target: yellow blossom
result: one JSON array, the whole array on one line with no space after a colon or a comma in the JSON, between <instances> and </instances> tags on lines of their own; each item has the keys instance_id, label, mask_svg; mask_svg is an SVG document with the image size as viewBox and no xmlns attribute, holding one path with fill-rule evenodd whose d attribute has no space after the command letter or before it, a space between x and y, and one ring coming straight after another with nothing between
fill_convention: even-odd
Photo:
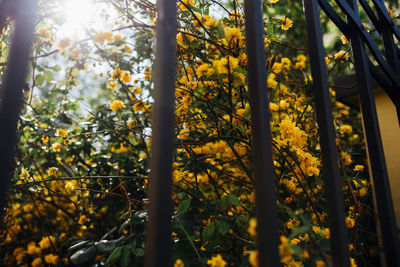
<instances>
[{"instance_id":1,"label":"yellow blossom","mask_svg":"<svg viewBox=\"0 0 400 267\"><path fill-rule=\"evenodd\" d=\"M184 263L181 259L177 259L175 263L174 262L174 267L184 267Z\"/></svg>"},{"instance_id":2,"label":"yellow blossom","mask_svg":"<svg viewBox=\"0 0 400 267\"><path fill-rule=\"evenodd\" d=\"M87 219L86 215L81 215L78 221L78 224L82 224L81 225L85 223L87 220Z\"/></svg>"},{"instance_id":3,"label":"yellow blossom","mask_svg":"<svg viewBox=\"0 0 400 267\"><path fill-rule=\"evenodd\" d=\"M316 267L325 267L326 265L326 264L323 260L319 260L317 261L316 262Z\"/></svg>"},{"instance_id":4,"label":"yellow blossom","mask_svg":"<svg viewBox=\"0 0 400 267\"><path fill-rule=\"evenodd\" d=\"M345 222L347 227L349 228L353 228L355 224L355 220L349 216L345 218Z\"/></svg>"},{"instance_id":5,"label":"yellow blossom","mask_svg":"<svg viewBox=\"0 0 400 267\"><path fill-rule=\"evenodd\" d=\"M65 138L67 135L67 131L64 129L57 129L56 134L61 137Z\"/></svg>"},{"instance_id":6,"label":"yellow blossom","mask_svg":"<svg viewBox=\"0 0 400 267\"><path fill-rule=\"evenodd\" d=\"M241 38L241 33L239 28L227 28L225 31L225 36L229 43L233 42L234 43Z\"/></svg>"},{"instance_id":7,"label":"yellow blossom","mask_svg":"<svg viewBox=\"0 0 400 267\"><path fill-rule=\"evenodd\" d=\"M57 264L59 259L59 256L53 254L49 254L44 257L46 263L51 264Z\"/></svg>"},{"instance_id":8,"label":"yellow blossom","mask_svg":"<svg viewBox=\"0 0 400 267\"><path fill-rule=\"evenodd\" d=\"M93 36L93 40L97 43L102 43L107 40L108 42L112 42L113 40L112 32L99 32L101 33L97 33Z\"/></svg>"},{"instance_id":9,"label":"yellow blossom","mask_svg":"<svg viewBox=\"0 0 400 267\"><path fill-rule=\"evenodd\" d=\"M113 100L111 104L110 105L110 109L113 111L117 111L123 108L125 108L125 104L122 101L118 100Z\"/></svg>"},{"instance_id":10,"label":"yellow blossom","mask_svg":"<svg viewBox=\"0 0 400 267\"><path fill-rule=\"evenodd\" d=\"M41 249L45 249L51 247L53 245L55 245L55 238L52 236L46 236L44 237L43 237L39 243L39 245Z\"/></svg>"},{"instance_id":11,"label":"yellow blossom","mask_svg":"<svg viewBox=\"0 0 400 267\"><path fill-rule=\"evenodd\" d=\"M339 130L340 134L343 135L346 133L350 134L351 132L352 134L353 129L352 131L352 126L350 125L342 125Z\"/></svg>"},{"instance_id":12,"label":"yellow blossom","mask_svg":"<svg viewBox=\"0 0 400 267\"><path fill-rule=\"evenodd\" d=\"M52 144L51 149L56 152L57 152L61 151L62 145L59 143L56 143Z\"/></svg>"},{"instance_id":13,"label":"yellow blossom","mask_svg":"<svg viewBox=\"0 0 400 267\"><path fill-rule=\"evenodd\" d=\"M349 58L348 53L342 50L340 51L334 55L334 59L338 59L347 60Z\"/></svg>"},{"instance_id":14,"label":"yellow blossom","mask_svg":"<svg viewBox=\"0 0 400 267\"><path fill-rule=\"evenodd\" d=\"M258 255L258 251L251 251L249 257L249 263L250 263L252 267L257 267L259 266Z\"/></svg>"},{"instance_id":15,"label":"yellow blossom","mask_svg":"<svg viewBox=\"0 0 400 267\"><path fill-rule=\"evenodd\" d=\"M21 172L20 177L22 179L28 178L30 176L28 171L24 168L23 168Z\"/></svg>"},{"instance_id":16,"label":"yellow blossom","mask_svg":"<svg viewBox=\"0 0 400 267\"><path fill-rule=\"evenodd\" d=\"M256 218L251 218L249 222L249 224L248 231L250 235L254 237L257 236L257 222Z\"/></svg>"},{"instance_id":17,"label":"yellow blossom","mask_svg":"<svg viewBox=\"0 0 400 267\"><path fill-rule=\"evenodd\" d=\"M207 261L207 264L212 267L224 267L228 264L227 263L222 257L219 253L217 256L213 256L210 260Z\"/></svg>"},{"instance_id":18,"label":"yellow blossom","mask_svg":"<svg viewBox=\"0 0 400 267\"><path fill-rule=\"evenodd\" d=\"M341 151L341 158L343 162L343 165L346 166L350 165L353 162L350 155L346 152L345 151Z\"/></svg>"},{"instance_id":19,"label":"yellow blossom","mask_svg":"<svg viewBox=\"0 0 400 267\"><path fill-rule=\"evenodd\" d=\"M49 176L56 176L58 173L59 169L56 167L51 167L46 170L48 171L46 171Z\"/></svg>"},{"instance_id":20,"label":"yellow blossom","mask_svg":"<svg viewBox=\"0 0 400 267\"><path fill-rule=\"evenodd\" d=\"M107 88L112 89L116 89L118 85L118 82L116 81L111 81L107 84Z\"/></svg>"},{"instance_id":21,"label":"yellow blossom","mask_svg":"<svg viewBox=\"0 0 400 267\"><path fill-rule=\"evenodd\" d=\"M41 252L41 248L36 246L36 243L33 241L29 243L27 247L27 253L31 255L39 255Z\"/></svg>"},{"instance_id":22,"label":"yellow blossom","mask_svg":"<svg viewBox=\"0 0 400 267\"><path fill-rule=\"evenodd\" d=\"M284 16L280 19L281 21L281 25L280 25L283 31L284 29L285 31L292 27L293 24L291 20L285 16Z\"/></svg>"},{"instance_id":23,"label":"yellow blossom","mask_svg":"<svg viewBox=\"0 0 400 267\"><path fill-rule=\"evenodd\" d=\"M362 165L356 165L353 170L354 171L358 171L362 172L364 170L364 166Z\"/></svg>"},{"instance_id":24,"label":"yellow blossom","mask_svg":"<svg viewBox=\"0 0 400 267\"><path fill-rule=\"evenodd\" d=\"M341 38L342 44L348 44L349 42L348 38L344 35L342 35Z\"/></svg>"},{"instance_id":25,"label":"yellow blossom","mask_svg":"<svg viewBox=\"0 0 400 267\"><path fill-rule=\"evenodd\" d=\"M43 266L43 262L41 258L35 258L31 263L32 267L38 267Z\"/></svg>"},{"instance_id":26,"label":"yellow blossom","mask_svg":"<svg viewBox=\"0 0 400 267\"><path fill-rule=\"evenodd\" d=\"M127 71L122 71L121 74L120 79L125 83L129 83L131 81L131 77L129 72Z\"/></svg>"}]
</instances>

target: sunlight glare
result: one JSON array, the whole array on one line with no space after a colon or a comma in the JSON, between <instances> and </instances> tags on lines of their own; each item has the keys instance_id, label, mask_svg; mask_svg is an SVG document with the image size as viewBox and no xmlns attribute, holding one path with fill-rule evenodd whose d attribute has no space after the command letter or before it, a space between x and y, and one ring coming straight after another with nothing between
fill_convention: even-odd
<instances>
[{"instance_id":1,"label":"sunlight glare","mask_svg":"<svg viewBox=\"0 0 400 267\"><path fill-rule=\"evenodd\" d=\"M60 29L59 32L61 35L70 37L81 38L85 35L85 27L89 26L93 22L93 18L97 8L96 4L94 0L62 0L62 13L66 20Z\"/></svg>"}]
</instances>

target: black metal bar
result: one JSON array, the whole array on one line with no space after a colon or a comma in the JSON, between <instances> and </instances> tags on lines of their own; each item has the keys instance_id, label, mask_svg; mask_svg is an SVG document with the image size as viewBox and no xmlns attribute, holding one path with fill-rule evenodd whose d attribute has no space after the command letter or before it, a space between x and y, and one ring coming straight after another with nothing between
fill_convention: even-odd
<instances>
[{"instance_id":1,"label":"black metal bar","mask_svg":"<svg viewBox=\"0 0 400 267\"><path fill-rule=\"evenodd\" d=\"M380 16L383 16L380 18L384 19L387 24L388 25L389 25L393 33L400 42L400 29L396 26L394 22L390 17L387 11L387 9L382 0L372 0L373 4L374 4L375 8Z\"/></svg>"},{"instance_id":2,"label":"black metal bar","mask_svg":"<svg viewBox=\"0 0 400 267\"><path fill-rule=\"evenodd\" d=\"M341 32L347 36L351 40L349 28L346 22L342 20L338 14L334 10L330 4L325 0L318 0L321 7L325 13L338 28ZM389 96L394 104L399 107L398 103L399 95L400 93L394 85L386 86L382 83L381 84L383 88ZM369 59L370 71L371 73L377 81L386 81L386 84L397 78L392 77L391 81L387 81L384 74L380 72L375 70L376 68ZM383 56L381 56L382 62L384 62ZM378 61L379 65L381 61ZM385 62L388 67L389 65Z\"/></svg>"},{"instance_id":3,"label":"black metal bar","mask_svg":"<svg viewBox=\"0 0 400 267\"><path fill-rule=\"evenodd\" d=\"M259 266L279 266L280 258L279 260L278 246L279 242L277 212L276 204L275 177L272 155L272 138L270 125L269 101L268 97L265 48L263 34L263 24L260 0L245 0L244 4L246 35L248 62L249 99L251 112L252 126L254 166L255 172L256 209L258 224L258 234Z\"/></svg>"},{"instance_id":4,"label":"black metal bar","mask_svg":"<svg viewBox=\"0 0 400 267\"><path fill-rule=\"evenodd\" d=\"M389 78L393 84L397 92L400 91L400 82L397 78L397 75L387 62L384 59L379 50L370 36L367 32L364 26L359 18L358 13L352 9L348 3L343 0L335 0L335 1L346 15L348 19L353 25L351 30L357 30L360 36L368 47L370 51L373 56L385 73ZM386 90L390 90L392 88L385 88ZM324 1L326 0L319 0Z\"/></svg>"},{"instance_id":5,"label":"black metal bar","mask_svg":"<svg viewBox=\"0 0 400 267\"><path fill-rule=\"evenodd\" d=\"M364 125L366 136L370 161L374 183L376 198L384 248L386 261L387 266L400 266L400 246L394 211L384 153L381 138L374 97L372 85L369 74L368 62L364 44L356 25L352 21L359 20L358 9L356 0L347 0L353 11L354 18L348 18L350 27L355 29L350 32L351 36L351 43L354 59L358 86L360 89L360 96L362 111L364 118Z\"/></svg>"},{"instance_id":6,"label":"black metal bar","mask_svg":"<svg viewBox=\"0 0 400 267\"><path fill-rule=\"evenodd\" d=\"M28 69L29 59L31 51L35 21L36 0L15 0L13 4L17 5L14 13L15 29L13 35L6 73L6 77L1 89L0 118L1 131L0 146L0 219L3 219L6 203L6 198L9 184L14 166L14 151L16 143L16 131L22 104L23 90Z\"/></svg>"},{"instance_id":7,"label":"black metal bar","mask_svg":"<svg viewBox=\"0 0 400 267\"><path fill-rule=\"evenodd\" d=\"M154 104L152 120L151 170L149 182L150 186L150 190L149 221L147 226L146 253L145 266L150 267L162 267L171 265L170 261L172 241L171 238L171 227L172 205L171 193L172 181L172 169L175 140L175 115L174 111L175 91L176 67L176 41L177 19L177 6L175 0L157 0L157 7L156 46L154 73Z\"/></svg>"},{"instance_id":8,"label":"black metal bar","mask_svg":"<svg viewBox=\"0 0 400 267\"><path fill-rule=\"evenodd\" d=\"M318 4L318 0L303 0L306 22L308 41L309 46L314 48L309 50L310 60L313 79L313 84L315 95L317 120L319 128L321 149L322 153L322 162L326 185L326 191L328 211L328 221L331 233L331 240L330 238L332 258L334 266L339 267L345 267L350 266L347 231L345 223L345 214L342 191L341 180L338 163L338 154L336 146L335 135L329 89L327 72L325 62L325 57L320 20Z\"/></svg>"}]
</instances>

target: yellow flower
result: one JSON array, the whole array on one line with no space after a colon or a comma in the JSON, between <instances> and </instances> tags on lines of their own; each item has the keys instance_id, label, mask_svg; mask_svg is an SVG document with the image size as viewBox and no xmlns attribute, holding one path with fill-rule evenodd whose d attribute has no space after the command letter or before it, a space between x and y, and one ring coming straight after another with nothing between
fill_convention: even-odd
<instances>
[{"instance_id":1,"label":"yellow flower","mask_svg":"<svg viewBox=\"0 0 400 267\"><path fill-rule=\"evenodd\" d=\"M44 135L41 137L41 139L43 143L43 144L47 144L49 139L49 137Z\"/></svg>"},{"instance_id":2,"label":"yellow flower","mask_svg":"<svg viewBox=\"0 0 400 267\"><path fill-rule=\"evenodd\" d=\"M184 263L181 259L177 259L174 265L174 267L184 267Z\"/></svg>"},{"instance_id":3,"label":"yellow flower","mask_svg":"<svg viewBox=\"0 0 400 267\"><path fill-rule=\"evenodd\" d=\"M280 25L283 31L284 29L285 31L292 27L293 24L291 20L285 16L283 16L280 20L282 21L281 25Z\"/></svg>"},{"instance_id":4,"label":"yellow flower","mask_svg":"<svg viewBox=\"0 0 400 267\"><path fill-rule=\"evenodd\" d=\"M351 125L342 125L339 130L340 134L343 135L346 133L350 134L350 132L351 134L353 130Z\"/></svg>"},{"instance_id":5,"label":"yellow flower","mask_svg":"<svg viewBox=\"0 0 400 267\"><path fill-rule=\"evenodd\" d=\"M393 17L393 11L389 8L388 7L387 11L390 17Z\"/></svg>"},{"instance_id":6,"label":"yellow flower","mask_svg":"<svg viewBox=\"0 0 400 267\"><path fill-rule=\"evenodd\" d=\"M93 36L93 40L97 43L103 43L106 39L108 42L112 42L113 40L112 32L99 32L101 33L97 33Z\"/></svg>"},{"instance_id":7,"label":"yellow flower","mask_svg":"<svg viewBox=\"0 0 400 267\"><path fill-rule=\"evenodd\" d=\"M232 73L234 69L238 67L239 60L237 58L230 56L229 57L229 63L228 61L228 57L225 57L219 60L215 60L213 63L213 65L217 70L219 74L228 74L229 72ZM228 68L229 66L229 70L228 72Z\"/></svg>"},{"instance_id":8,"label":"yellow flower","mask_svg":"<svg viewBox=\"0 0 400 267\"><path fill-rule=\"evenodd\" d=\"M283 68L287 70L289 70L291 65L291 60L288 58L285 57L281 59L281 63Z\"/></svg>"},{"instance_id":9,"label":"yellow flower","mask_svg":"<svg viewBox=\"0 0 400 267\"><path fill-rule=\"evenodd\" d=\"M114 80L116 80L120 78L122 71L118 68L117 68L113 71L112 78Z\"/></svg>"},{"instance_id":10,"label":"yellow flower","mask_svg":"<svg viewBox=\"0 0 400 267\"><path fill-rule=\"evenodd\" d=\"M353 257L352 259L350 256L350 266L353 267L357 267L357 265Z\"/></svg>"},{"instance_id":11,"label":"yellow flower","mask_svg":"<svg viewBox=\"0 0 400 267\"><path fill-rule=\"evenodd\" d=\"M31 262L32 267L36 267L43 266L43 262L41 258L37 258Z\"/></svg>"},{"instance_id":12,"label":"yellow flower","mask_svg":"<svg viewBox=\"0 0 400 267\"><path fill-rule=\"evenodd\" d=\"M138 112L141 111L145 111L145 106L144 102L140 100L141 101L136 102L133 106L133 109Z\"/></svg>"},{"instance_id":13,"label":"yellow flower","mask_svg":"<svg viewBox=\"0 0 400 267\"><path fill-rule=\"evenodd\" d=\"M194 4L194 0L182 0L183 4L182 3L179 5L179 8L183 10L188 10L185 5L183 5L186 4L186 5L190 6L194 6L195 2Z\"/></svg>"},{"instance_id":14,"label":"yellow flower","mask_svg":"<svg viewBox=\"0 0 400 267\"><path fill-rule=\"evenodd\" d=\"M276 3L280 0L267 0L271 3Z\"/></svg>"},{"instance_id":15,"label":"yellow flower","mask_svg":"<svg viewBox=\"0 0 400 267\"><path fill-rule=\"evenodd\" d=\"M31 255L37 255L41 253L41 248L36 246L36 243L33 241L31 242L27 245L27 253Z\"/></svg>"},{"instance_id":16,"label":"yellow flower","mask_svg":"<svg viewBox=\"0 0 400 267\"><path fill-rule=\"evenodd\" d=\"M125 45L124 48L125 52L129 53L130 51L131 53L131 48L127 45Z\"/></svg>"},{"instance_id":17,"label":"yellow flower","mask_svg":"<svg viewBox=\"0 0 400 267\"><path fill-rule=\"evenodd\" d=\"M60 39L58 46L59 50L62 51L63 51L71 45L71 42L69 38L65 38L61 40Z\"/></svg>"},{"instance_id":18,"label":"yellow flower","mask_svg":"<svg viewBox=\"0 0 400 267\"><path fill-rule=\"evenodd\" d=\"M61 151L62 145L59 143L56 143L52 144L51 149L56 152L57 152Z\"/></svg>"},{"instance_id":19,"label":"yellow flower","mask_svg":"<svg viewBox=\"0 0 400 267\"><path fill-rule=\"evenodd\" d=\"M125 108L125 104L122 101L118 100L113 100L111 104L110 105L110 109L113 111L117 111L123 108Z\"/></svg>"},{"instance_id":20,"label":"yellow flower","mask_svg":"<svg viewBox=\"0 0 400 267\"><path fill-rule=\"evenodd\" d=\"M344 35L342 35L341 38L342 43L344 44L348 44L349 42L348 38Z\"/></svg>"},{"instance_id":21,"label":"yellow flower","mask_svg":"<svg viewBox=\"0 0 400 267\"><path fill-rule=\"evenodd\" d=\"M345 218L345 222L347 227L349 228L353 228L355 224L355 220L349 216Z\"/></svg>"},{"instance_id":22,"label":"yellow flower","mask_svg":"<svg viewBox=\"0 0 400 267\"><path fill-rule=\"evenodd\" d=\"M251 236L255 237L257 234L257 222L256 218L251 218L249 222L249 224L248 231Z\"/></svg>"},{"instance_id":23,"label":"yellow flower","mask_svg":"<svg viewBox=\"0 0 400 267\"><path fill-rule=\"evenodd\" d=\"M278 74L282 71L282 67L283 67L281 63L275 62L272 67L272 71L273 73Z\"/></svg>"},{"instance_id":24,"label":"yellow flower","mask_svg":"<svg viewBox=\"0 0 400 267\"><path fill-rule=\"evenodd\" d=\"M271 112L275 112L279 110L279 106L275 103L270 102L272 103L269 104L269 108Z\"/></svg>"},{"instance_id":25,"label":"yellow flower","mask_svg":"<svg viewBox=\"0 0 400 267\"><path fill-rule=\"evenodd\" d=\"M356 165L353 170L354 171L358 171L362 172L364 170L364 166L362 165Z\"/></svg>"},{"instance_id":26,"label":"yellow flower","mask_svg":"<svg viewBox=\"0 0 400 267\"><path fill-rule=\"evenodd\" d=\"M259 266L258 255L258 251L251 251L249 257L249 263L250 263L252 267L257 267Z\"/></svg>"},{"instance_id":27,"label":"yellow flower","mask_svg":"<svg viewBox=\"0 0 400 267\"><path fill-rule=\"evenodd\" d=\"M118 82L116 81L111 81L107 84L107 88L112 89L116 89L118 84Z\"/></svg>"},{"instance_id":28,"label":"yellow flower","mask_svg":"<svg viewBox=\"0 0 400 267\"><path fill-rule=\"evenodd\" d=\"M55 245L55 238L52 236L47 236L43 237L39 243L40 248L43 249L49 248L50 246Z\"/></svg>"},{"instance_id":29,"label":"yellow flower","mask_svg":"<svg viewBox=\"0 0 400 267\"><path fill-rule=\"evenodd\" d=\"M64 129L57 129L56 134L60 136L61 137L65 138L67 135L67 131Z\"/></svg>"},{"instance_id":30,"label":"yellow flower","mask_svg":"<svg viewBox=\"0 0 400 267\"><path fill-rule=\"evenodd\" d=\"M44 257L46 263L51 264L57 264L59 259L59 256L53 254L49 254Z\"/></svg>"},{"instance_id":31,"label":"yellow flower","mask_svg":"<svg viewBox=\"0 0 400 267\"><path fill-rule=\"evenodd\" d=\"M241 33L239 28L227 28L225 31L225 36L229 43L234 42L234 43L241 38Z\"/></svg>"},{"instance_id":32,"label":"yellow flower","mask_svg":"<svg viewBox=\"0 0 400 267\"><path fill-rule=\"evenodd\" d=\"M347 60L349 58L348 53L342 50L340 51L334 55L334 59L338 59Z\"/></svg>"},{"instance_id":33,"label":"yellow flower","mask_svg":"<svg viewBox=\"0 0 400 267\"><path fill-rule=\"evenodd\" d=\"M85 223L87 221L87 217L85 215L81 215L78 221L78 224L82 224L81 225Z\"/></svg>"},{"instance_id":34,"label":"yellow flower","mask_svg":"<svg viewBox=\"0 0 400 267\"><path fill-rule=\"evenodd\" d=\"M203 64L199 66L196 70L196 75L199 77L201 77L208 72L208 70L210 67L210 65L206 63L203 63Z\"/></svg>"},{"instance_id":35,"label":"yellow flower","mask_svg":"<svg viewBox=\"0 0 400 267\"><path fill-rule=\"evenodd\" d=\"M46 171L49 176L56 176L58 173L59 169L56 167L51 167L46 170L48 171Z\"/></svg>"},{"instance_id":36,"label":"yellow flower","mask_svg":"<svg viewBox=\"0 0 400 267\"><path fill-rule=\"evenodd\" d=\"M222 257L219 253L217 256L213 256L210 260L207 261L207 264L212 267L224 267L228 264L227 263Z\"/></svg>"},{"instance_id":37,"label":"yellow flower","mask_svg":"<svg viewBox=\"0 0 400 267\"><path fill-rule=\"evenodd\" d=\"M317 261L316 262L316 267L325 267L326 265L326 264L323 260L319 260Z\"/></svg>"},{"instance_id":38,"label":"yellow flower","mask_svg":"<svg viewBox=\"0 0 400 267\"><path fill-rule=\"evenodd\" d=\"M29 177L30 176L28 171L24 168L23 168L20 175L20 178L24 179Z\"/></svg>"},{"instance_id":39,"label":"yellow flower","mask_svg":"<svg viewBox=\"0 0 400 267\"><path fill-rule=\"evenodd\" d=\"M346 166L350 165L353 162L350 155L346 152L345 151L341 151L341 158L343 162L343 165Z\"/></svg>"},{"instance_id":40,"label":"yellow flower","mask_svg":"<svg viewBox=\"0 0 400 267\"><path fill-rule=\"evenodd\" d=\"M131 81L131 77L129 72L127 71L122 71L121 74L120 79L121 77L121 80L125 83L129 83Z\"/></svg>"}]
</instances>

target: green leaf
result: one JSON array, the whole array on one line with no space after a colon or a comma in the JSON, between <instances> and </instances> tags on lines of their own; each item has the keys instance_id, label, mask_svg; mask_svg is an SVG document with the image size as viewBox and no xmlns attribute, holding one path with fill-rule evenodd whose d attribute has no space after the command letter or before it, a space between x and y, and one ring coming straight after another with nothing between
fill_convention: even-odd
<instances>
[{"instance_id":1,"label":"green leaf","mask_svg":"<svg viewBox=\"0 0 400 267\"><path fill-rule=\"evenodd\" d=\"M177 211L178 214L184 213L189 209L192 199L193 198L189 198L187 199L186 199L180 203Z\"/></svg>"},{"instance_id":2,"label":"green leaf","mask_svg":"<svg viewBox=\"0 0 400 267\"><path fill-rule=\"evenodd\" d=\"M122 254L120 258L120 265L123 267L129 266L131 262L131 251L129 247L125 246L123 247L122 248Z\"/></svg>"},{"instance_id":3,"label":"green leaf","mask_svg":"<svg viewBox=\"0 0 400 267\"><path fill-rule=\"evenodd\" d=\"M221 201L221 206L223 210L226 210L228 207L229 203L229 199L228 194L226 197L225 195Z\"/></svg>"},{"instance_id":4,"label":"green leaf","mask_svg":"<svg viewBox=\"0 0 400 267\"><path fill-rule=\"evenodd\" d=\"M106 264L108 266L113 264L117 262L120 257L122 253L122 249L121 247L117 247L110 255L107 259Z\"/></svg>"},{"instance_id":5,"label":"green leaf","mask_svg":"<svg viewBox=\"0 0 400 267\"><path fill-rule=\"evenodd\" d=\"M143 248L134 248L133 250L132 248L132 252L135 256L139 256L140 257L145 255L145 252Z\"/></svg>"},{"instance_id":6,"label":"green leaf","mask_svg":"<svg viewBox=\"0 0 400 267\"><path fill-rule=\"evenodd\" d=\"M71 72L71 74L73 77L77 77L79 74L79 69L75 67L74 67Z\"/></svg>"},{"instance_id":7,"label":"green leaf","mask_svg":"<svg viewBox=\"0 0 400 267\"><path fill-rule=\"evenodd\" d=\"M213 222L207 226L204 230L202 236L205 242L206 241L213 240L215 238L216 234L216 226L215 222Z\"/></svg>"},{"instance_id":8,"label":"green leaf","mask_svg":"<svg viewBox=\"0 0 400 267\"><path fill-rule=\"evenodd\" d=\"M239 200L236 196L231 194L232 195L228 195L229 201L233 206L241 206L241 202Z\"/></svg>"},{"instance_id":9,"label":"green leaf","mask_svg":"<svg viewBox=\"0 0 400 267\"><path fill-rule=\"evenodd\" d=\"M84 249L79 250L73 254L70 258L70 260L73 264L78 265L85 263L93 259L96 255L96 249L94 245L91 245L91 246L83 248Z\"/></svg>"},{"instance_id":10,"label":"green leaf","mask_svg":"<svg viewBox=\"0 0 400 267\"><path fill-rule=\"evenodd\" d=\"M50 70L45 70L44 73L44 77L46 81L50 82L54 80L54 76L53 72L49 71Z\"/></svg>"},{"instance_id":11,"label":"green leaf","mask_svg":"<svg viewBox=\"0 0 400 267\"><path fill-rule=\"evenodd\" d=\"M35 80L36 85L40 86L43 85L45 78L44 76L39 74L40 75L36 75Z\"/></svg>"},{"instance_id":12,"label":"green leaf","mask_svg":"<svg viewBox=\"0 0 400 267\"><path fill-rule=\"evenodd\" d=\"M225 235L230 229L230 225L223 221L219 221L221 222L218 222L218 230L221 235Z\"/></svg>"}]
</instances>

